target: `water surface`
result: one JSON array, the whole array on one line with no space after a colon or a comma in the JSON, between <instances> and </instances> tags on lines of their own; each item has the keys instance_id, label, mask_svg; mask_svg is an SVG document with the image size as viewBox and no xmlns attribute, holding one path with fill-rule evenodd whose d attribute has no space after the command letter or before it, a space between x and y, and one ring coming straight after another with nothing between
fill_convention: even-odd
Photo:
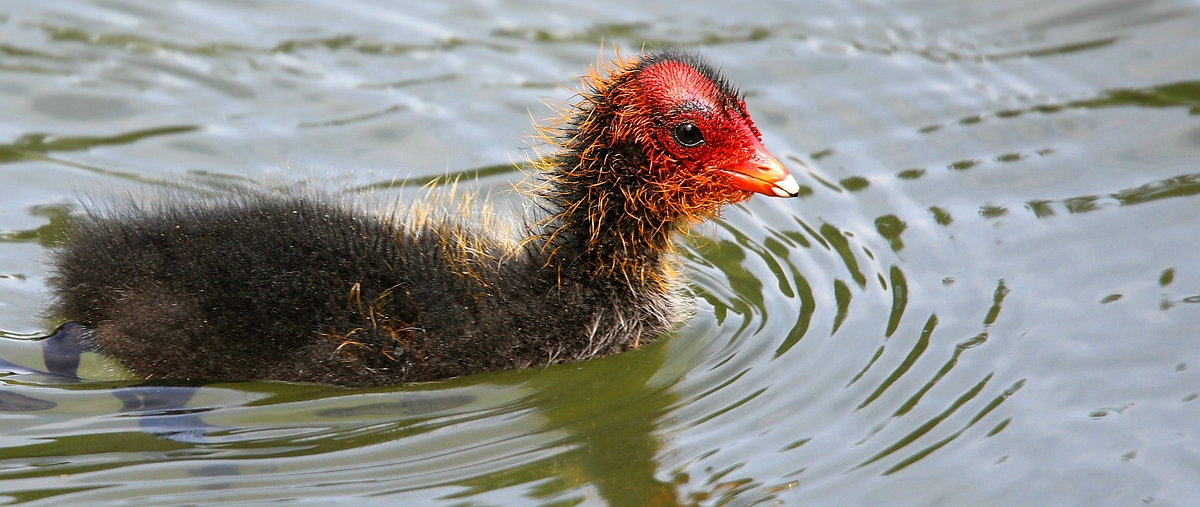
<instances>
[{"instance_id":1,"label":"water surface","mask_svg":"<svg viewBox=\"0 0 1200 507\"><path fill-rule=\"evenodd\" d=\"M85 383L15 369L0 379L0 500L35 505L104 505L301 503L379 505L1190 505L1200 496L1200 375L1200 275L1196 218L1200 208L1200 8L1189 2L746 2L695 4L520 2L397 5L390 2L107 1L7 2L0 18L0 200L0 357L38 367L37 338L58 324L47 317L47 249L80 197L179 190L202 197L241 187L344 192L382 204L410 198L420 184L448 174L518 210L530 121L552 114L540 101L570 100L573 81L600 58L664 44L697 47L741 86L768 148L792 168L807 192L801 200L754 199L683 239L697 315L675 333L637 351L586 363L373 390L252 382L191 387L147 385L117 376L99 357L84 358Z\"/></svg>"}]
</instances>

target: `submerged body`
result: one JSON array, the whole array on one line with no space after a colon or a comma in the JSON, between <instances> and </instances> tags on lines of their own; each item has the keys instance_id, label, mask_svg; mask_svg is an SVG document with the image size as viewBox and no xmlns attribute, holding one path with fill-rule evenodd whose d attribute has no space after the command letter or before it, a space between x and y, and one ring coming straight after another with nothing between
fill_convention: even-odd
<instances>
[{"instance_id":1,"label":"submerged body","mask_svg":"<svg viewBox=\"0 0 1200 507\"><path fill-rule=\"evenodd\" d=\"M119 206L107 212L81 216L55 255L57 314L94 329L95 343L142 377L154 379L267 379L363 386L438 379L484 371L575 361L623 351L647 342L673 327L687 314L675 275L672 234L755 192L779 196L796 195L796 182L765 150L740 98L716 72L691 54L668 50L623 61L605 75L593 75L590 87L548 134L560 151L544 160L537 204L545 214L519 238L497 238L458 217L426 218L375 215L334 199L312 196L239 195L208 202L165 201L149 206Z\"/></svg>"}]
</instances>

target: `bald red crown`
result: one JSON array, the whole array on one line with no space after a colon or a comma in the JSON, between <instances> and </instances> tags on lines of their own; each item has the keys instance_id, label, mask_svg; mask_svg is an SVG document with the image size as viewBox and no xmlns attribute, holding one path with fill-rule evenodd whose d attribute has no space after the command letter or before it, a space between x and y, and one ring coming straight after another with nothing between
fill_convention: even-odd
<instances>
[{"instance_id":1,"label":"bald red crown","mask_svg":"<svg viewBox=\"0 0 1200 507\"><path fill-rule=\"evenodd\" d=\"M648 121L633 122L642 126L645 131L634 134L651 141L658 153L651 155L654 163L677 166L677 178L716 179L715 184L723 184L739 191L783 197L795 196L799 189L793 177L762 145L760 133L747 112L745 103L719 74L702 62L678 58L652 56L641 60L633 79L639 92L638 105L633 108ZM745 199L747 195L733 201ZM714 173L720 177L711 178Z\"/></svg>"}]
</instances>

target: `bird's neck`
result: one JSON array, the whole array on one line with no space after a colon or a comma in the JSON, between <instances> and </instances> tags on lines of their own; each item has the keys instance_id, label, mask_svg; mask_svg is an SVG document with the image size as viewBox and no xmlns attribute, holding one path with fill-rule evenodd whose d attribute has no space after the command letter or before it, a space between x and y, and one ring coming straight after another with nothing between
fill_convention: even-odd
<instances>
[{"instance_id":1,"label":"bird's neck","mask_svg":"<svg viewBox=\"0 0 1200 507\"><path fill-rule=\"evenodd\" d=\"M567 150L553 158L546 170L546 187L542 190L541 203L549 215L541 223L533 241L546 255L546 268L557 271L559 275L586 276L595 281L607 280L636 289L665 290L674 284L672 235L686 226L684 218L657 203L661 200L655 185L647 181L646 159L637 145L623 145Z\"/></svg>"}]
</instances>

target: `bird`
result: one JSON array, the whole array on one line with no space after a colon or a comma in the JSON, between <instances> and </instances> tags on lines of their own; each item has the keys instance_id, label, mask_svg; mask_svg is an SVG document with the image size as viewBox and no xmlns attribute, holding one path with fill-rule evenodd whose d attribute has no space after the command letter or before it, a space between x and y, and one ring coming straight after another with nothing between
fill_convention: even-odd
<instances>
[{"instance_id":1,"label":"bird","mask_svg":"<svg viewBox=\"0 0 1200 507\"><path fill-rule=\"evenodd\" d=\"M600 61L583 76L574 99L559 104L559 119L537 127L544 144L536 161L527 217L507 234L466 214L422 208L381 213L339 198L313 193L238 192L215 199L173 197L89 206L73 215L60 243L50 254L52 314L72 324L87 346L111 356L144 380L195 382L245 380L302 382L364 387L433 381L488 371L509 370L586 360L637 348L672 330L690 315L691 305L676 248L677 236L753 194L795 198L801 189L792 174L765 148L739 91L706 58L688 49L665 48Z\"/></svg>"}]
</instances>

